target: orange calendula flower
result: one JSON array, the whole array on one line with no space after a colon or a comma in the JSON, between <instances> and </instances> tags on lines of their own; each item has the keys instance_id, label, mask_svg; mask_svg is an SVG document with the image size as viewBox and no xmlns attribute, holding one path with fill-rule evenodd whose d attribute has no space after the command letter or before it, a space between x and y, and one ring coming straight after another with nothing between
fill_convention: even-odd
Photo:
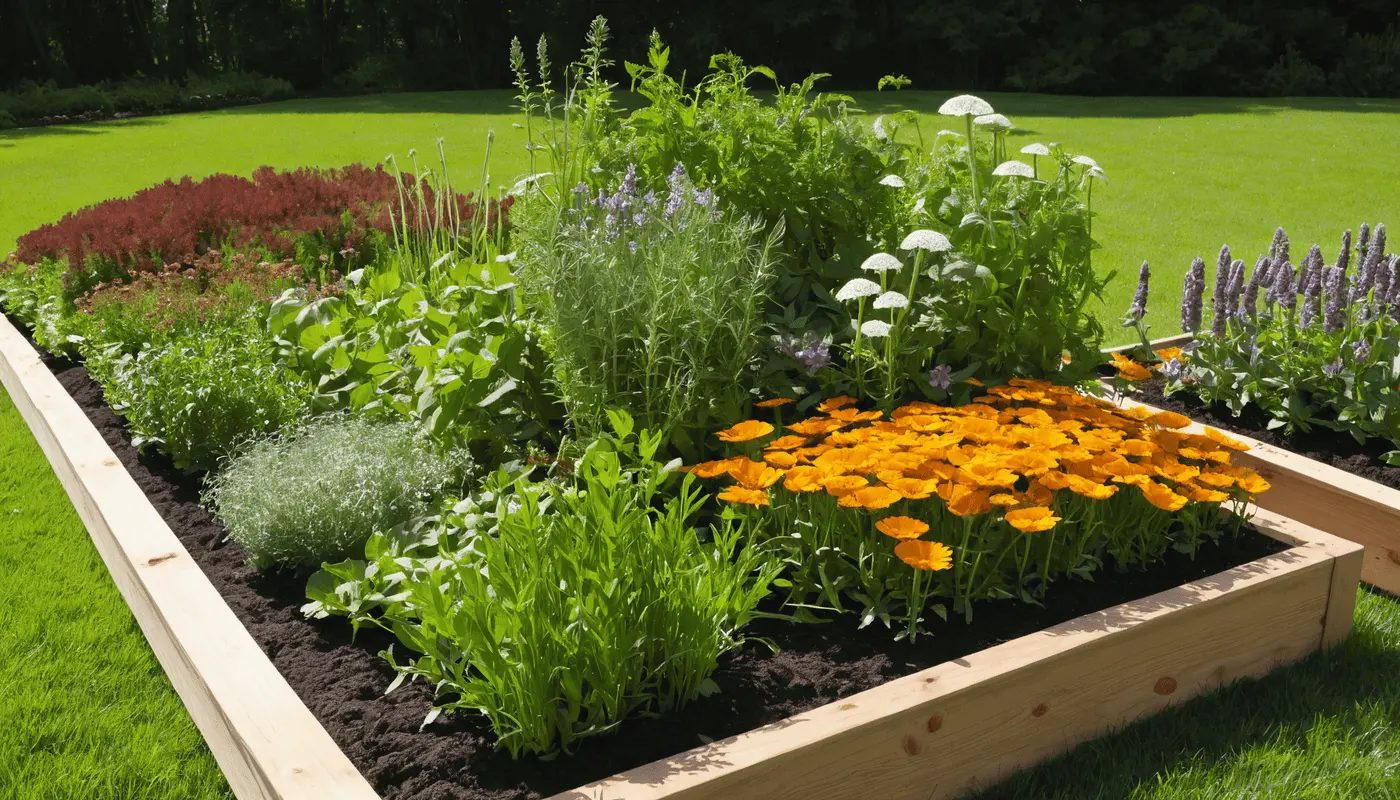
<instances>
[{"instance_id":1,"label":"orange calendula flower","mask_svg":"<svg viewBox=\"0 0 1400 800\"><path fill-rule=\"evenodd\" d=\"M1152 420L1158 425L1164 428L1177 429L1188 427L1192 422L1189 418L1181 414L1170 411L1161 411L1152 415Z\"/></svg>"},{"instance_id":2,"label":"orange calendula flower","mask_svg":"<svg viewBox=\"0 0 1400 800\"><path fill-rule=\"evenodd\" d=\"M989 498L989 502L993 505L1007 507L1015 506L1020 504L1020 499L1013 494L1002 493L992 494Z\"/></svg>"},{"instance_id":3,"label":"orange calendula flower","mask_svg":"<svg viewBox=\"0 0 1400 800\"><path fill-rule=\"evenodd\" d=\"M938 479L923 479L906 477L886 482L890 489L900 494L904 499L917 500L929 498L936 491L939 483Z\"/></svg>"},{"instance_id":4,"label":"orange calendula flower","mask_svg":"<svg viewBox=\"0 0 1400 800\"><path fill-rule=\"evenodd\" d=\"M974 377L968 377L961 382L975 386L982 387L986 385L978 379Z\"/></svg>"},{"instance_id":5,"label":"orange calendula flower","mask_svg":"<svg viewBox=\"0 0 1400 800\"><path fill-rule=\"evenodd\" d=\"M1196 502L1215 503L1221 503L1226 501L1230 498L1227 493L1190 484L1184 484L1178 489L1183 491L1189 499Z\"/></svg>"},{"instance_id":6,"label":"orange calendula flower","mask_svg":"<svg viewBox=\"0 0 1400 800\"><path fill-rule=\"evenodd\" d=\"M1235 477L1217 472L1202 470L1194 477L1197 482L1219 489L1227 488L1235 484Z\"/></svg>"},{"instance_id":7,"label":"orange calendula flower","mask_svg":"<svg viewBox=\"0 0 1400 800\"><path fill-rule=\"evenodd\" d=\"M729 473L737 483L746 488L753 489L766 489L778 481L783 475L782 471L771 467L762 462L745 459L738 459L736 463L730 465Z\"/></svg>"},{"instance_id":8,"label":"orange calendula flower","mask_svg":"<svg viewBox=\"0 0 1400 800\"><path fill-rule=\"evenodd\" d=\"M823 486L828 494L838 498L856 491L869 485L865 477L848 475L841 475L824 479Z\"/></svg>"},{"instance_id":9,"label":"orange calendula flower","mask_svg":"<svg viewBox=\"0 0 1400 800\"><path fill-rule=\"evenodd\" d=\"M840 409L857 402L856 398L842 395L833 398L829 398L822 401L817 405L817 410L822 413L829 413L835 410Z\"/></svg>"},{"instance_id":10,"label":"orange calendula flower","mask_svg":"<svg viewBox=\"0 0 1400 800\"><path fill-rule=\"evenodd\" d=\"M1154 351L1155 355L1164 362L1174 359L1185 362L1186 358L1183 348L1177 347L1159 349Z\"/></svg>"},{"instance_id":11,"label":"orange calendula flower","mask_svg":"<svg viewBox=\"0 0 1400 800\"><path fill-rule=\"evenodd\" d=\"M1237 485L1246 492L1253 494L1257 494L1268 490L1272 487L1269 482L1257 473L1251 470L1246 469L1237 481Z\"/></svg>"},{"instance_id":12,"label":"orange calendula flower","mask_svg":"<svg viewBox=\"0 0 1400 800\"><path fill-rule=\"evenodd\" d=\"M1143 495L1152 505L1165 511L1174 512L1179 510L1187 504L1188 498L1173 491L1164 485L1151 481L1147 481L1137 486Z\"/></svg>"},{"instance_id":13,"label":"orange calendula flower","mask_svg":"<svg viewBox=\"0 0 1400 800\"><path fill-rule=\"evenodd\" d=\"M1117 493L1119 487L1104 484L1071 474L1068 478L1068 488L1075 493L1090 499L1105 500Z\"/></svg>"},{"instance_id":14,"label":"orange calendula flower","mask_svg":"<svg viewBox=\"0 0 1400 800\"><path fill-rule=\"evenodd\" d=\"M989 500L990 493L982 489L977 489L961 484L944 484L948 489L947 495L944 499L950 512L957 516L963 517L981 514L991 510L992 506ZM941 496L944 487L939 487Z\"/></svg>"},{"instance_id":15,"label":"orange calendula flower","mask_svg":"<svg viewBox=\"0 0 1400 800\"><path fill-rule=\"evenodd\" d=\"M1234 451L1246 451L1250 449L1248 445L1230 437L1222 432L1214 428L1206 427L1205 434L1210 440L1221 446Z\"/></svg>"},{"instance_id":16,"label":"orange calendula flower","mask_svg":"<svg viewBox=\"0 0 1400 800\"><path fill-rule=\"evenodd\" d=\"M772 450L793 450L803 446L809 441L809 437L796 435L787 435L778 438L767 445L767 449Z\"/></svg>"},{"instance_id":17,"label":"orange calendula flower","mask_svg":"<svg viewBox=\"0 0 1400 800\"><path fill-rule=\"evenodd\" d=\"M785 470L796 466L797 456L790 452L778 450L765 452L763 460L776 469Z\"/></svg>"},{"instance_id":18,"label":"orange calendula flower","mask_svg":"<svg viewBox=\"0 0 1400 800\"><path fill-rule=\"evenodd\" d=\"M882 533L893 538L903 540L915 539L929 531L929 525L921 521L905 516L892 516L879 520L876 524L876 528Z\"/></svg>"},{"instance_id":19,"label":"orange calendula flower","mask_svg":"<svg viewBox=\"0 0 1400 800\"><path fill-rule=\"evenodd\" d=\"M739 458L724 459L699 463L686 469L698 477L708 479L729 473L730 467L745 459Z\"/></svg>"},{"instance_id":20,"label":"orange calendula flower","mask_svg":"<svg viewBox=\"0 0 1400 800\"><path fill-rule=\"evenodd\" d=\"M816 492L824 489L823 483L829 475L822 470L813 466L799 466L793 468L786 473L783 487L790 491L802 493L807 492Z\"/></svg>"},{"instance_id":21,"label":"orange calendula flower","mask_svg":"<svg viewBox=\"0 0 1400 800\"><path fill-rule=\"evenodd\" d=\"M1043 506L1036 506L1027 508L1008 510L1004 516L1007 523L1018 530L1029 533L1046 531L1054 527L1061 518L1054 515L1051 509Z\"/></svg>"},{"instance_id":22,"label":"orange calendula flower","mask_svg":"<svg viewBox=\"0 0 1400 800\"><path fill-rule=\"evenodd\" d=\"M887 508L903 498L900 494L884 486L867 486L840 497L838 504L847 507L856 507L871 510L877 510Z\"/></svg>"},{"instance_id":23,"label":"orange calendula flower","mask_svg":"<svg viewBox=\"0 0 1400 800\"><path fill-rule=\"evenodd\" d=\"M760 489L752 489L739 486L730 486L717 496L720 500L732 503L759 506L769 506L769 497L767 491Z\"/></svg>"},{"instance_id":24,"label":"orange calendula flower","mask_svg":"<svg viewBox=\"0 0 1400 800\"><path fill-rule=\"evenodd\" d=\"M1129 381L1140 381L1150 378L1152 374L1149 369L1119 353L1112 353L1113 366L1118 370L1119 376Z\"/></svg>"},{"instance_id":25,"label":"orange calendula flower","mask_svg":"<svg viewBox=\"0 0 1400 800\"><path fill-rule=\"evenodd\" d=\"M787 398L779 397L765 400L756 403L755 406L759 408L774 408L786 405L795 402L792 398Z\"/></svg>"},{"instance_id":26,"label":"orange calendula flower","mask_svg":"<svg viewBox=\"0 0 1400 800\"><path fill-rule=\"evenodd\" d=\"M826 434L844 427L846 423L828 418L813 418L804 421L788 425L787 429L799 434L806 436Z\"/></svg>"},{"instance_id":27,"label":"orange calendula flower","mask_svg":"<svg viewBox=\"0 0 1400 800\"><path fill-rule=\"evenodd\" d=\"M938 542L930 542L916 539L899 542L895 547L894 554L907 564L917 569L927 571L941 571L949 569L952 564L952 551L945 545Z\"/></svg>"},{"instance_id":28,"label":"orange calendula flower","mask_svg":"<svg viewBox=\"0 0 1400 800\"><path fill-rule=\"evenodd\" d=\"M745 442L760 438L772 433L774 429L772 425L766 422L755 420L746 420L716 434L721 441L734 443Z\"/></svg>"}]
</instances>

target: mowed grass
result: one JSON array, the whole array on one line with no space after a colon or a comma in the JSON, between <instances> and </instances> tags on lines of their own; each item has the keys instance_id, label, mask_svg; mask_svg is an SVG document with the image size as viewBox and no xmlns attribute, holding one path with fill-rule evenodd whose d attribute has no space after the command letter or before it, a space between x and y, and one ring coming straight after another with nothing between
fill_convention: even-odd
<instances>
[{"instance_id":1,"label":"mowed grass","mask_svg":"<svg viewBox=\"0 0 1400 800\"><path fill-rule=\"evenodd\" d=\"M1151 319L1155 336L1175 333L1181 275L1195 254L1210 262L1223 241L1251 264L1279 223L1290 229L1297 257L1317 240L1331 259L1342 228L1400 218L1400 161L1387 156L1400 142L1400 101L1069 98L991 94L988 99L1018 125L1013 151L1026 141L1057 141L1099 160L1110 182L1095 188L1095 235L1103 244L1095 264L1120 272L1100 313L1110 323L1128 305L1139 262L1150 259L1155 277ZM146 646L43 458L6 400L0 404L0 586L7 587L0 627L0 797L214 797L227 792L198 736ZM987 798L1380 798L1400 797L1400 607L1390 598L1362 592L1354 637L1346 647L1256 682L1247 682L1080 748L1064 758L989 791ZM0 251L8 251L17 236L70 210L169 178L224 172L247 174L257 166L334 166L417 150L420 161L435 160L435 139L443 136L459 187L479 180L487 132L495 131L490 183L501 186L528 169L508 92L421 94L289 102L216 112L0 133ZM932 113L946 93L859 94L871 116L900 106L922 110L926 136L947 124Z\"/></svg>"},{"instance_id":2,"label":"mowed grass","mask_svg":"<svg viewBox=\"0 0 1400 800\"><path fill-rule=\"evenodd\" d=\"M0 800L82 798L121 799L232 798L218 767L142 635L43 454L9 397L0 391L0 614Z\"/></svg>"}]
</instances>

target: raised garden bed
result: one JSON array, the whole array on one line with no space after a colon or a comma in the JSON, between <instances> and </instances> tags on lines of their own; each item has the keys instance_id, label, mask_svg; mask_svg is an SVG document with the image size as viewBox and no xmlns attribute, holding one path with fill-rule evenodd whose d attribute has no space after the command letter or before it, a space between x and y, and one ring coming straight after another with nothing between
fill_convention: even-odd
<instances>
[{"instance_id":1,"label":"raised garden bed","mask_svg":"<svg viewBox=\"0 0 1400 800\"><path fill-rule=\"evenodd\" d=\"M163 665L241 798L474 797L668 798L697 797L951 797L987 784L1101 733L1239 677L1259 675L1347 636L1361 564L1361 547L1267 510L1253 520L1258 531L1190 562L1171 562L1151 573L1100 577L1092 594L1066 583L1052 619L1022 605L1001 616L1022 626L1001 625L992 606L978 616L980 641L955 633L934 637L926 650L862 640L834 625L801 627L778 658L743 649L714 676L724 692L691 705L683 719L629 721L618 738L591 740L575 758L515 762L489 751L483 727L466 718L440 721L417 733L430 699L427 690L412 685L383 698L391 674L373 653L384 643L363 635L359 644L350 643L343 626L300 619L300 577L265 575L241 567L242 555L193 502L193 490L157 462L139 458L79 366L55 364L58 377L8 321L0 322L0 377L46 452ZM756 714L744 708L756 698L768 704Z\"/></svg>"},{"instance_id":2,"label":"raised garden bed","mask_svg":"<svg viewBox=\"0 0 1400 800\"><path fill-rule=\"evenodd\" d=\"M1236 418L1226 409L1211 409L1192 396L1165 397L1160 379L1140 383L1136 396L1125 402L1174 411L1228 431L1251 447L1236 456L1239 463L1254 469L1273 484L1272 490L1258 496L1261 507L1366 546L1362 580L1390 593L1400 595L1400 468L1385 465L1378 457L1389 446L1360 446L1349 435L1319 429L1308 435L1288 437L1266 429L1267 420L1246 415ZM1190 340L1190 336L1178 336L1152 341L1154 348L1179 346ZM1113 349L1126 352L1134 346ZM1200 431L1200 424L1189 430Z\"/></svg>"}]
</instances>

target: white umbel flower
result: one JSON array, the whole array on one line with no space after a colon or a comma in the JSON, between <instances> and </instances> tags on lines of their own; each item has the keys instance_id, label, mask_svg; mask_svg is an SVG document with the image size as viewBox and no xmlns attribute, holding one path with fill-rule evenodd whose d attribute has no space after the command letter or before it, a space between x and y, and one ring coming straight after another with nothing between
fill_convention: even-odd
<instances>
[{"instance_id":1,"label":"white umbel flower","mask_svg":"<svg viewBox=\"0 0 1400 800\"><path fill-rule=\"evenodd\" d=\"M1011 177L1019 177L1034 178L1034 171L1031 166L1015 160L1011 160L1002 163L994 169L992 174L996 176Z\"/></svg>"},{"instance_id":2,"label":"white umbel flower","mask_svg":"<svg viewBox=\"0 0 1400 800\"><path fill-rule=\"evenodd\" d=\"M902 268L903 263L893 255L881 252L877 252L866 259L861 266L862 270L873 272L881 272L896 271Z\"/></svg>"},{"instance_id":3,"label":"white umbel flower","mask_svg":"<svg viewBox=\"0 0 1400 800\"><path fill-rule=\"evenodd\" d=\"M945 252L952 249L951 242L945 235L935 231L926 229L918 229L908 234L901 243L900 248L904 250L922 249L931 252Z\"/></svg>"},{"instance_id":4,"label":"white umbel flower","mask_svg":"<svg viewBox=\"0 0 1400 800\"><path fill-rule=\"evenodd\" d=\"M1099 167L1096 164L1085 171L1085 176L1088 178L1092 178L1104 181L1107 181L1105 172Z\"/></svg>"},{"instance_id":5,"label":"white umbel flower","mask_svg":"<svg viewBox=\"0 0 1400 800\"><path fill-rule=\"evenodd\" d=\"M883 123L883 115L876 118L873 124L873 129L875 137L879 140L883 141L888 140L889 137Z\"/></svg>"},{"instance_id":6,"label":"white umbel flower","mask_svg":"<svg viewBox=\"0 0 1400 800\"><path fill-rule=\"evenodd\" d=\"M889 335L891 328L889 323L879 320L870 320L863 323L860 329L861 334L869 338L882 338Z\"/></svg>"},{"instance_id":7,"label":"white umbel flower","mask_svg":"<svg viewBox=\"0 0 1400 800\"><path fill-rule=\"evenodd\" d=\"M1004 131L1012 130L1014 126L1008 118L1001 114L996 113L977 116L974 120L975 124L981 126Z\"/></svg>"},{"instance_id":8,"label":"white umbel flower","mask_svg":"<svg viewBox=\"0 0 1400 800\"><path fill-rule=\"evenodd\" d=\"M939 114L949 116L966 116L970 115L975 117L995 113L993 107L984 100L975 96L966 94L954 97L944 102L939 109Z\"/></svg>"},{"instance_id":9,"label":"white umbel flower","mask_svg":"<svg viewBox=\"0 0 1400 800\"><path fill-rule=\"evenodd\" d=\"M1024 146L1020 151L1021 153L1036 156L1046 156L1050 155L1050 150L1046 145L1037 142Z\"/></svg>"},{"instance_id":10,"label":"white umbel flower","mask_svg":"<svg viewBox=\"0 0 1400 800\"><path fill-rule=\"evenodd\" d=\"M902 188L906 186L905 182L900 176L893 174L887 174L877 182L881 185L897 188Z\"/></svg>"},{"instance_id":11,"label":"white umbel flower","mask_svg":"<svg viewBox=\"0 0 1400 800\"><path fill-rule=\"evenodd\" d=\"M1072 158L1073 163L1074 163L1089 167L1099 167L1098 163L1091 157L1083 155L1077 155Z\"/></svg>"},{"instance_id":12,"label":"white umbel flower","mask_svg":"<svg viewBox=\"0 0 1400 800\"><path fill-rule=\"evenodd\" d=\"M877 297L873 304L873 308L878 309L903 308L908 307L908 299L902 294L896 291L887 291Z\"/></svg>"},{"instance_id":13,"label":"white umbel flower","mask_svg":"<svg viewBox=\"0 0 1400 800\"><path fill-rule=\"evenodd\" d=\"M843 302L881 294L881 289L879 285L865 278L854 278L846 283L836 294L836 300Z\"/></svg>"},{"instance_id":14,"label":"white umbel flower","mask_svg":"<svg viewBox=\"0 0 1400 800\"><path fill-rule=\"evenodd\" d=\"M944 136L960 137L964 136L961 133L947 129L943 129L938 131L935 137L935 140Z\"/></svg>"}]
</instances>

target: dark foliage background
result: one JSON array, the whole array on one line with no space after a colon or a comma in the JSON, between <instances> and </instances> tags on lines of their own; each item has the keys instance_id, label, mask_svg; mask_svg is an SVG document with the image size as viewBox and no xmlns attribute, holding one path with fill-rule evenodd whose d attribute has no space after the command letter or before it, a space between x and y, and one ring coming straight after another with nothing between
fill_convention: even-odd
<instances>
[{"instance_id":1,"label":"dark foliage background","mask_svg":"<svg viewBox=\"0 0 1400 800\"><path fill-rule=\"evenodd\" d=\"M921 88L997 89L1096 94L1252 95L1282 94L1400 95L1400 0L739 0L684 2L669 0L518 0L510 5L491 0L3 0L0 4L0 89L28 80L74 86L142 74L180 80L189 75L238 70L285 78L301 90L506 87L506 46L513 34L530 43L548 33L558 62L576 52L589 18L604 13L613 25L618 58L642 59L647 35L654 26L672 46L672 61L696 76L713 53L731 49L752 63L766 64L791 81L815 70L831 72L834 88L870 88L882 74L905 73Z\"/></svg>"}]
</instances>

